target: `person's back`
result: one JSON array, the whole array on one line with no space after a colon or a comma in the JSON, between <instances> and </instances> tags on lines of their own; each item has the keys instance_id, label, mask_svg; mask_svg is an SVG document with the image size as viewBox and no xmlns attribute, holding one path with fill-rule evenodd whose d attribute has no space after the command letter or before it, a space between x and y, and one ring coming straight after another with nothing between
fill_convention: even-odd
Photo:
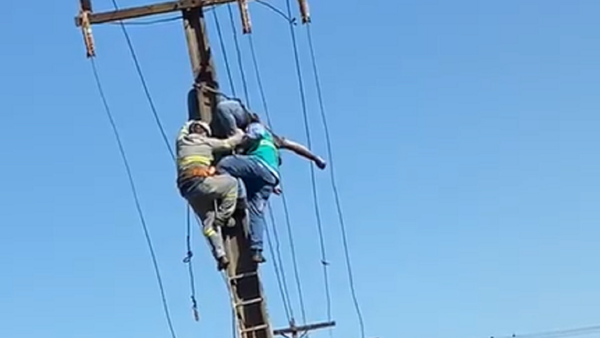
<instances>
[{"instance_id":1,"label":"person's back","mask_svg":"<svg viewBox=\"0 0 600 338\"><path fill-rule=\"evenodd\" d=\"M245 130L252 121L253 118L251 113L237 100L230 100L228 99L219 101L216 106L213 122L211 123L215 133L215 136L224 138L233 135L236 128Z\"/></svg>"}]
</instances>

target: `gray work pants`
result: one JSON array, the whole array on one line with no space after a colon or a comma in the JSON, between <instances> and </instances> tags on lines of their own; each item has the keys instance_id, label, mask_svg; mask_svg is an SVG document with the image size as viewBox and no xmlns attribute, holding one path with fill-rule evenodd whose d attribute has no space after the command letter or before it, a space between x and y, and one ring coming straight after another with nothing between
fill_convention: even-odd
<instances>
[{"instance_id":1,"label":"gray work pants","mask_svg":"<svg viewBox=\"0 0 600 338\"><path fill-rule=\"evenodd\" d=\"M207 238L211 247L213 255L217 259L226 255L220 229L214 225L216 219L223 221L229 220L235 210L238 193L237 186L237 180L231 176L227 175L217 175L201 179L194 179L182 185L181 190L182 197L186 198L202 222L204 234ZM215 211L215 205L217 206Z\"/></svg>"}]
</instances>

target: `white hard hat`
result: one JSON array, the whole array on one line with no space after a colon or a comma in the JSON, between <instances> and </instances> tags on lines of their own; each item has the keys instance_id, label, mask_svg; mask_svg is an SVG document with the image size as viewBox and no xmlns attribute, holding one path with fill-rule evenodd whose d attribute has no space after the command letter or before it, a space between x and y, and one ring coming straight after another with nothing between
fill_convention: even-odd
<instances>
[{"instance_id":1,"label":"white hard hat","mask_svg":"<svg viewBox=\"0 0 600 338\"><path fill-rule=\"evenodd\" d=\"M208 123L199 120L195 120L190 124L189 128L191 133L193 126L196 125L200 125L210 137L211 133L211 129Z\"/></svg>"}]
</instances>

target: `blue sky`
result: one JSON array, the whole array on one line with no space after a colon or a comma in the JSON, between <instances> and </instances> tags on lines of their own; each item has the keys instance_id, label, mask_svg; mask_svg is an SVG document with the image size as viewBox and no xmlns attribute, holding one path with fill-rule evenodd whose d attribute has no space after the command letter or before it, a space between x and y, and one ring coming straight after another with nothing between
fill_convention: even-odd
<instances>
[{"instance_id":1,"label":"blue sky","mask_svg":"<svg viewBox=\"0 0 600 338\"><path fill-rule=\"evenodd\" d=\"M417 1L335 2L310 0L314 33L359 295L369 336L469 338L598 324L600 274L597 267L600 208L599 112L600 57L597 1ZM0 152L6 156L0 167L0 337L84 337L91 338L168 337L154 274L114 139L101 106L79 32L73 24L77 1L39 2L35 4L11 2L0 12L2 49L0 61ZM95 26L99 71L131 161L160 264L178 337L230 336L229 299L204 243L195 231L195 260L201 323L192 321L186 267L180 262L185 252L184 205L175 188L173 168L153 120L119 27ZM163 124L172 139L186 117L185 96L192 80L182 27L175 23L129 28ZM286 21L256 3L251 10L256 45L275 128L281 133L304 143L301 112ZM326 320L315 220L312 211L308 163L286 154L284 172L309 321ZM317 172L331 272L336 337L360 337L345 274L340 236L327 172ZM298 30L316 153L325 154L325 146L309 64L304 27ZM286 325L271 260L262 269L274 326ZM273 198L289 281L292 277L280 199ZM241 37L254 107L259 101L248 52L247 38ZM226 75L212 22L210 26L221 82L227 90ZM231 61L235 56L225 8L219 10ZM96 11L112 8L109 0L94 0ZM121 7L147 3L121 0ZM239 89L239 73L232 63ZM329 337L326 331L312 337ZM284 9L283 0L273 2Z\"/></svg>"}]
</instances>

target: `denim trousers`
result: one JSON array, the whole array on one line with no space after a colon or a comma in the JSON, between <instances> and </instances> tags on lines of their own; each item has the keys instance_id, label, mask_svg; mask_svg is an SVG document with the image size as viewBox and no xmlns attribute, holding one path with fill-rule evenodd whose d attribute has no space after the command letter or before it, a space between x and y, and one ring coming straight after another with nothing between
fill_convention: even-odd
<instances>
[{"instance_id":1,"label":"denim trousers","mask_svg":"<svg viewBox=\"0 0 600 338\"><path fill-rule=\"evenodd\" d=\"M243 155L233 155L223 158L217 165L217 170L221 173L226 173L242 180L245 186L248 203L250 242L250 248L254 250L262 251L263 247L263 238L265 226L264 212L267 206L268 199L273 192L279 181L277 177L263 164L253 156Z\"/></svg>"}]
</instances>

